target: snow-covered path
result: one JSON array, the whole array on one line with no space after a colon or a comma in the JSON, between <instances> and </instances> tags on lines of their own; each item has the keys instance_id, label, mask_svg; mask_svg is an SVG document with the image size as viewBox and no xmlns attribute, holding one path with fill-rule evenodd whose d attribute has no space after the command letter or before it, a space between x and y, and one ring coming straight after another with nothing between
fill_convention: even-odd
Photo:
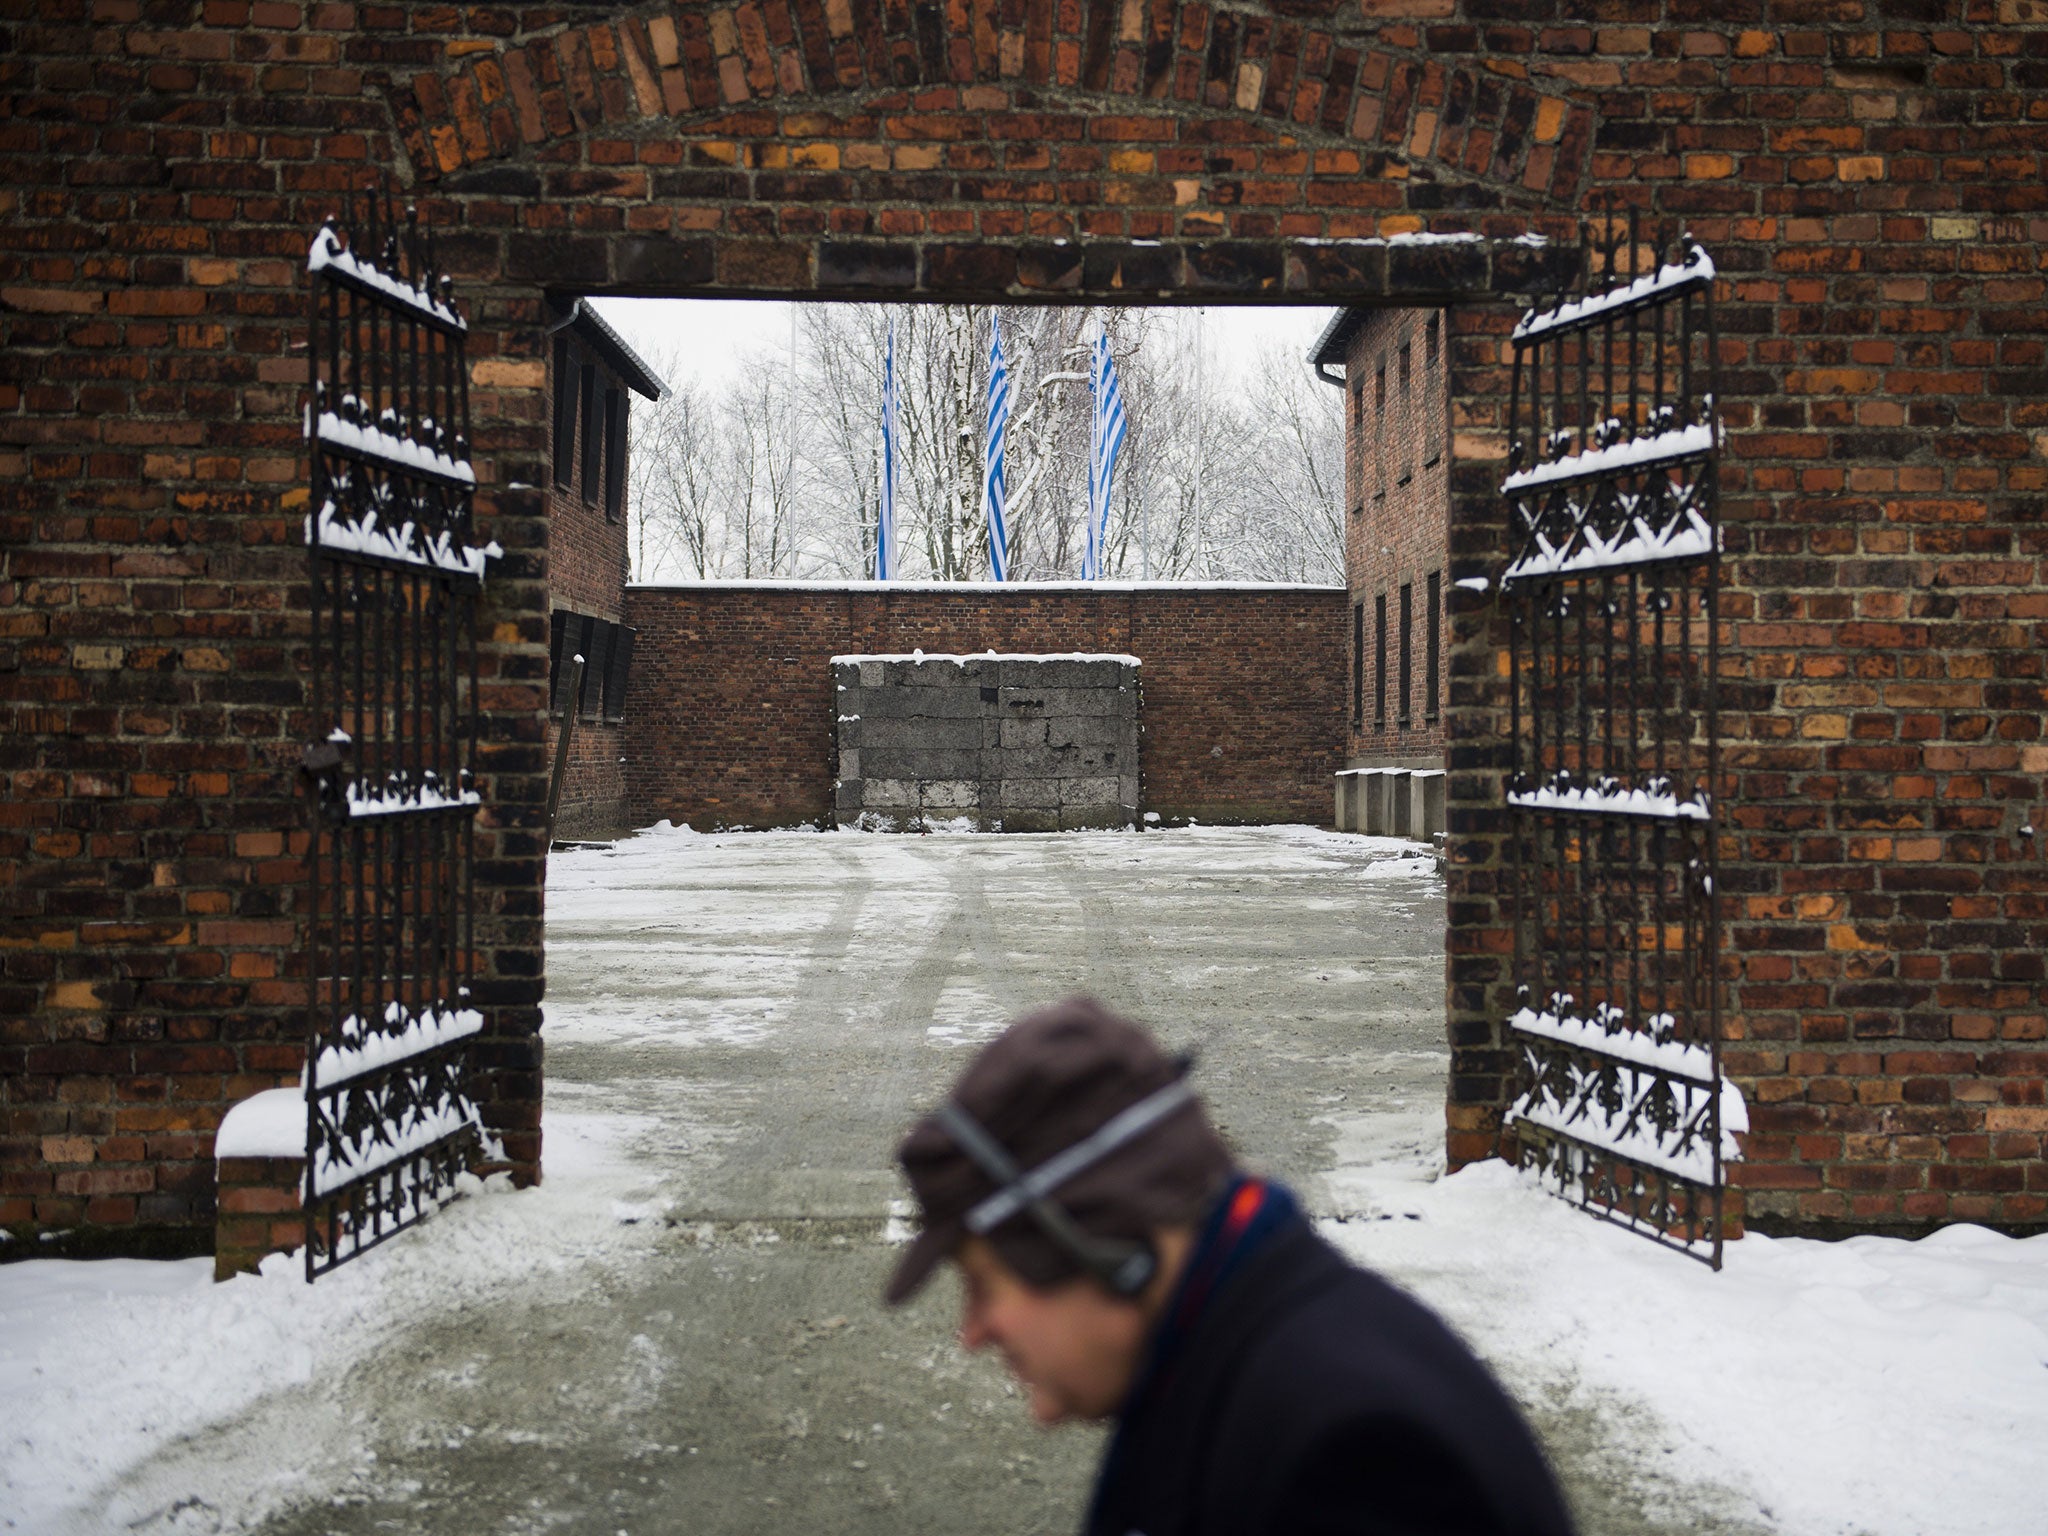
<instances>
[{"instance_id":1,"label":"snow-covered path","mask_svg":"<svg viewBox=\"0 0 2048 1536\"><path fill-rule=\"evenodd\" d=\"M1086 986L1202 1051L1197 1079L1248 1160L1294 1181L1336 1240L1437 1304L1500 1369L1545 1435L1589 1532L1977 1533L2041 1531L2037 1448L2048 1436L2048 1237L2020 1243L1967 1228L1920 1244L1743 1241L1720 1276L1551 1202L1497 1164L1442 1179L1441 882L1400 845L1294 828L1035 838L651 832L608 849L558 854L551 869L547 1185L531 1192L484 1191L307 1291L288 1269L213 1288L201 1263L0 1266L0 1531L466 1532L1055 1531L1071 1529L1098 1444L1090 1431L1034 1431L997 1372L951 1347L949 1286L894 1314L874 1304L891 1252L892 1138L1007 1015Z\"/></svg>"}]
</instances>

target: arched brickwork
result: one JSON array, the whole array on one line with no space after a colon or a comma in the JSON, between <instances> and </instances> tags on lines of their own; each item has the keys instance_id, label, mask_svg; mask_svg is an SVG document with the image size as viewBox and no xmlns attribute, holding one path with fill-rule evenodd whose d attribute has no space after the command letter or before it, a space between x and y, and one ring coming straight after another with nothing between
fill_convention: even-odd
<instances>
[{"instance_id":1,"label":"arched brickwork","mask_svg":"<svg viewBox=\"0 0 2048 1536\"><path fill-rule=\"evenodd\" d=\"M0 899L0 1224L192 1233L210 1213L210 1131L226 1103L295 1070L298 681L301 264L308 229L372 172L421 197L470 299L484 508L508 553L491 582L487 971L497 1118L523 1171L537 1170L545 630L539 338L543 291L1453 303L1453 577L1493 569L1504 301L1554 281L1574 219L1610 200L1691 225L1720 261L1727 451L1730 1064L1756 1104L1746 1180L1753 1215L1812 1228L2048 1220L2047 838L2048 448L2041 87L2048 36L2032 0L1665 0L1586 24L1561 0L1433 0L1224 5L1021 0L467 9L277 0L50 0L9 8L0 137L0 772ZM1484 598L1454 590L1448 679L1453 845L1449 979L1454 1157L1491 1148L1509 1062L1498 1042L1505 942L1493 873L1500 655Z\"/></svg>"}]
</instances>

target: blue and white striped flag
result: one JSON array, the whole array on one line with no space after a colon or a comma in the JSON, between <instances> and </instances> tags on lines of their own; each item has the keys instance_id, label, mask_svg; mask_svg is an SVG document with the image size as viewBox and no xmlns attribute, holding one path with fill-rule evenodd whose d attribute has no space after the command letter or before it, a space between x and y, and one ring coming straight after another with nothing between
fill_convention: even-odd
<instances>
[{"instance_id":1,"label":"blue and white striped flag","mask_svg":"<svg viewBox=\"0 0 2048 1536\"><path fill-rule=\"evenodd\" d=\"M885 352L882 411L882 458L874 572L876 581L889 581L894 573L893 553L898 475L898 389L894 363L896 332L895 323L892 318Z\"/></svg>"},{"instance_id":2,"label":"blue and white striped flag","mask_svg":"<svg viewBox=\"0 0 2048 1536\"><path fill-rule=\"evenodd\" d=\"M1011 387L1000 336L999 316L992 310L984 454L983 499L986 515L990 573L993 581L1008 581L1006 497L1005 432L1011 409Z\"/></svg>"},{"instance_id":3,"label":"blue and white striped flag","mask_svg":"<svg viewBox=\"0 0 2048 1536\"><path fill-rule=\"evenodd\" d=\"M1089 509L1081 579L1100 580L1106 542L1111 483L1116 461L1126 434L1127 423L1106 330L1098 333L1093 349L1090 374L1093 403L1093 425L1088 479Z\"/></svg>"}]
</instances>

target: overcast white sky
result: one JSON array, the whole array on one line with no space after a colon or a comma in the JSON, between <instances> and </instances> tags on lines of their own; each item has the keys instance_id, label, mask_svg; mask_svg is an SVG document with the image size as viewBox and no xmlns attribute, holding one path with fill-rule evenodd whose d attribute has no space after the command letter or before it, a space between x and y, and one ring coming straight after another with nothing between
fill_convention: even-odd
<instances>
[{"instance_id":1,"label":"overcast white sky","mask_svg":"<svg viewBox=\"0 0 2048 1536\"><path fill-rule=\"evenodd\" d=\"M723 384L748 356L785 354L791 344L792 304L778 301L605 298L591 301L611 326L650 363L674 357L707 385ZM1228 366L1233 358L1252 358L1263 342L1277 340L1302 357L1333 313L1329 307L1210 307L1201 311L1207 358L1224 365L1219 375L1226 388L1234 376Z\"/></svg>"}]
</instances>

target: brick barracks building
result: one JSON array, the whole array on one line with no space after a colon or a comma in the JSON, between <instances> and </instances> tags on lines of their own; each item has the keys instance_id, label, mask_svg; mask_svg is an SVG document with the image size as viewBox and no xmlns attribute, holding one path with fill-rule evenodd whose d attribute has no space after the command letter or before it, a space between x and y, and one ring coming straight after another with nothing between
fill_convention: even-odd
<instances>
[{"instance_id":1,"label":"brick barracks building","mask_svg":"<svg viewBox=\"0 0 2048 1536\"><path fill-rule=\"evenodd\" d=\"M1458 586L1502 558L1503 340L1527 301L1571 282L1582 218L1622 207L1692 230L1718 263L1723 452L1725 1063L1753 1107L1741 1180L1751 1223L1822 1233L2048 1225L2048 740L2048 278L2046 16L2031 0L1656 1L1596 23L1558 0L1002 1L969 8L788 0L506 9L232 1L54 0L9 12L0 146L0 1225L33 1252L203 1251L216 1216L211 1136L231 1103L296 1076L303 1055L306 672L305 258L311 234L349 191L373 182L420 202L465 304L481 532L501 546L483 595L476 993L483 1108L521 1179L540 1176L550 618L555 606L640 629L631 675L651 676L648 614L578 606L551 568L551 330L577 295L1314 304L1392 315L1359 327L1378 422L1377 356L1424 358L1438 318L1446 452L1386 494L1440 495L1447 553L1359 532L1351 586L1266 676L1318 694L1329 736L1262 791L1276 807L1371 754L1446 754L1448 1143L1454 1161L1492 1153L1514 1075L1501 874L1502 636L1492 596ZM1202 636L1187 631L1189 694L1262 684L1201 670ZM847 595L829 643L871 602L871 633L896 632L888 598ZM1373 648L1383 593L1394 650L1384 727ZM745 666L790 655L765 604Z\"/></svg>"}]
</instances>

